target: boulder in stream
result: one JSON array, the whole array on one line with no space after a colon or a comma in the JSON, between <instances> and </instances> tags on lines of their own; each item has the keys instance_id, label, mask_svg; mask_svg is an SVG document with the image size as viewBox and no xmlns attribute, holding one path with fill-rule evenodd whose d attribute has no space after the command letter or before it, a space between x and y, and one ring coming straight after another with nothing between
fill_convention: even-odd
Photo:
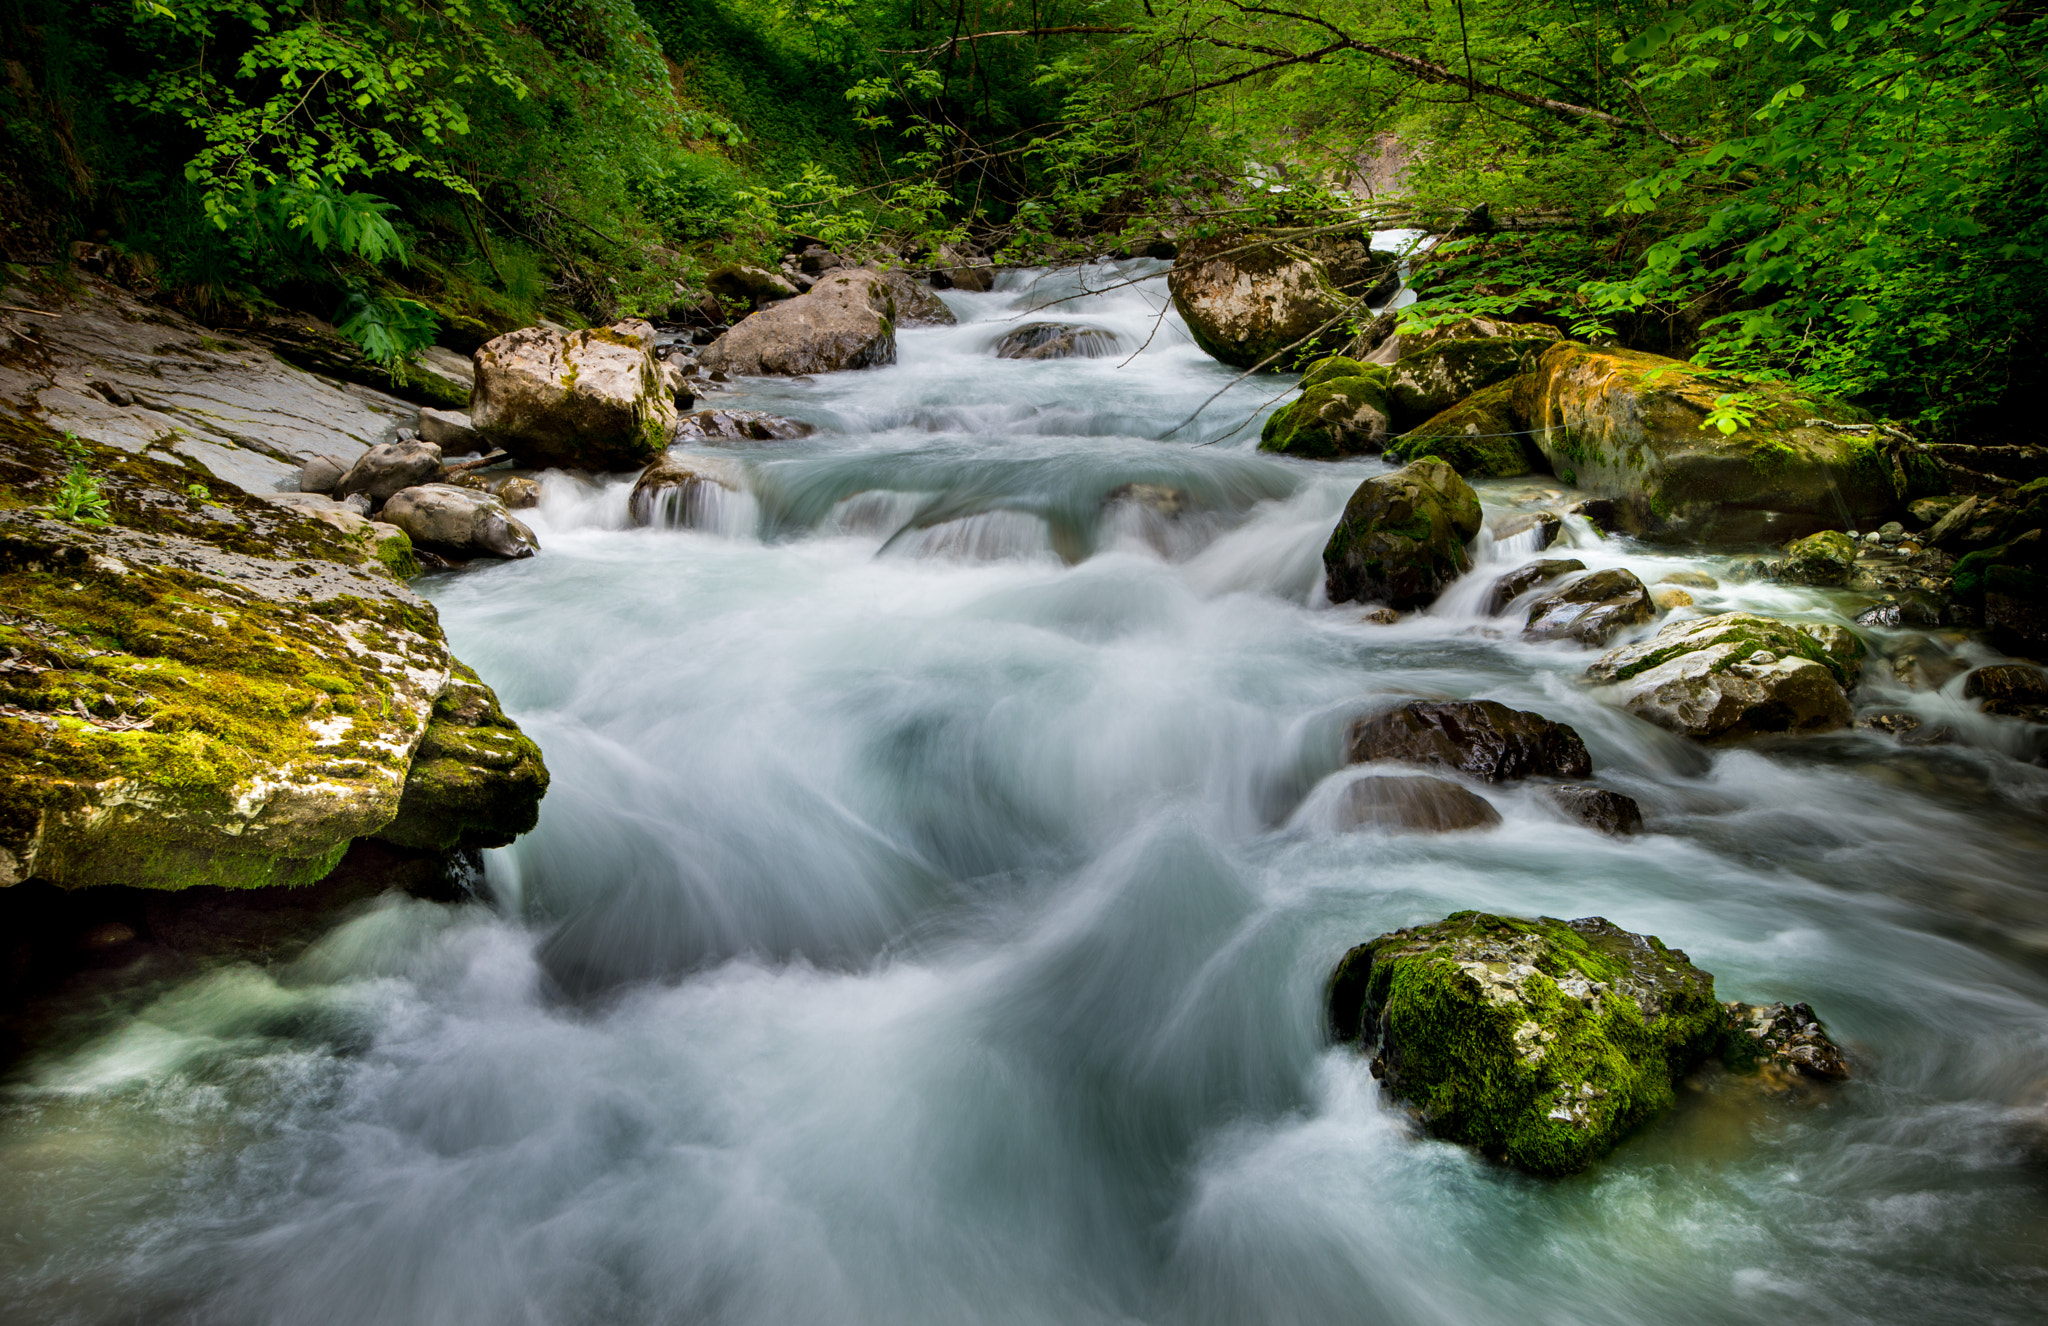
<instances>
[{"instance_id":1,"label":"boulder in stream","mask_svg":"<svg viewBox=\"0 0 2048 1326\"><path fill-rule=\"evenodd\" d=\"M1490 591L1486 606L1487 614L1495 616L1504 613L1514 600L1535 587L1569 574L1586 570L1585 563L1575 558L1542 559L1528 563L1499 577Z\"/></svg>"},{"instance_id":2,"label":"boulder in stream","mask_svg":"<svg viewBox=\"0 0 2048 1326\"><path fill-rule=\"evenodd\" d=\"M1183 242L1167 282L1174 302L1197 344L1213 357L1235 367L1281 371L1339 347L1346 339L1341 317L1362 298L1387 298L1399 287L1393 256L1370 251L1368 236L1362 231L1351 234L1290 236L1273 233L1240 233Z\"/></svg>"},{"instance_id":3,"label":"boulder in stream","mask_svg":"<svg viewBox=\"0 0 2048 1326\"><path fill-rule=\"evenodd\" d=\"M887 279L866 269L836 268L823 275L809 292L750 315L706 348L698 362L706 371L742 376L797 376L886 365L895 362L895 299Z\"/></svg>"},{"instance_id":4,"label":"boulder in stream","mask_svg":"<svg viewBox=\"0 0 2048 1326\"><path fill-rule=\"evenodd\" d=\"M817 430L810 424L761 411L738 409L712 408L699 410L683 416L678 422L674 436L677 442L706 441L728 442L796 440L811 435Z\"/></svg>"},{"instance_id":5,"label":"boulder in stream","mask_svg":"<svg viewBox=\"0 0 2048 1326\"><path fill-rule=\"evenodd\" d=\"M1556 333L1544 327L1546 335L1434 340L1403 353L1393 366L1388 393L1396 429L1406 430L1436 418L1484 389L1495 388L1534 368L1539 355L1556 343ZM1510 393L1495 392L1494 400L1504 400Z\"/></svg>"},{"instance_id":6,"label":"boulder in stream","mask_svg":"<svg viewBox=\"0 0 2048 1326\"><path fill-rule=\"evenodd\" d=\"M540 803L550 780L538 747L502 710L496 695L466 665L454 660L448 681L413 754L395 817L375 835L382 840L404 848L438 851L485 849L505 846L537 825Z\"/></svg>"},{"instance_id":7,"label":"boulder in stream","mask_svg":"<svg viewBox=\"0 0 2048 1326\"><path fill-rule=\"evenodd\" d=\"M637 480L628 501L628 514L634 525L687 528L705 525L708 504L717 499L714 490L736 494L744 489L743 472L737 464L722 458L671 453L647 467Z\"/></svg>"},{"instance_id":8,"label":"boulder in stream","mask_svg":"<svg viewBox=\"0 0 2048 1326\"><path fill-rule=\"evenodd\" d=\"M1389 459L1405 461L1431 456L1444 460L1461 474L1473 477L1520 477L1544 467L1543 458L1530 441L1520 415L1514 409L1516 385L1509 381L1484 388L1414 425L1386 446Z\"/></svg>"},{"instance_id":9,"label":"boulder in stream","mask_svg":"<svg viewBox=\"0 0 2048 1326\"><path fill-rule=\"evenodd\" d=\"M1784 732L1820 732L1846 727L1854 716L1844 688L1853 675L1820 639L1783 623L1751 613L1738 612L1669 624L1655 637L1608 652L1586 670L1589 680L1616 686L1622 705L1637 716L1685 735L1706 739Z\"/></svg>"},{"instance_id":10,"label":"boulder in stream","mask_svg":"<svg viewBox=\"0 0 2048 1326\"><path fill-rule=\"evenodd\" d=\"M398 492L385 505L382 519L404 531L416 545L461 557L490 556L511 559L531 558L539 549L539 540L525 524L510 515L503 501L489 493L450 484L418 485Z\"/></svg>"},{"instance_id":11,"label":"boulder in stream","mask_svg":"<svg viewBox=\"0 0 2048 1326\"><path fill-rule=\"evenodd\" d=\"M414 440L374 445L359 457L331 491L339 498L361 493L375 504L382 504L399 490L434 480L442 471L443 455L440 447L432 442Z\"/></svg>"},{"instance_id":12,"label":"boulder in stream","mask_svg":"<svg viewBox=\"0 0 2048 1326\"><path fill-rule=\"evenodd\" d=\"M957 324L957 318L940 297L929 287L916 279L906 269L892 268L880 273L894 297L896 310L895 319L897 327L949 326Z\"/></svg>"},{"instance_id":13,"label":"boulder in stream","mask_svg":"<svg viewBox=\"0 0 2048 1326\"><path fill-rule=\"evenodd\" d=\"M1848 584L1855 567L1856 545L1850 535L1838 530L1825 530L1790 543L1785 546L1786 558L1778 570L1777 578L1785 582L1823 587L1838 587Z\"/></svg>"},{"instance_id":14,"label":"boulder in stream","mask_svg":"<svg viewBox=\"0 0 2048 1326\"><path fill-rule=\"evenodd\" d=\"M1051 323L1034 323L1015 329L1001 338L993 349L995 356L1002 359L1044 360L1066 358L1098 358L1116 354L1120 347L1114 333L1101 329L1069 324Z\"/></svg>"},{"instance_id":15,"label":"boulder in stream","mask_svg":"<svg viewBox=\"0 0 2048 1326\"><path fill-rule=\"evenodd\" d=\"M1355 778L1341 793L1336 809L1336 827L1341 831L1377 829L1435 832L1494 827L1502 823L1499 813L1485 800L1452 780L1425 775L1377 775Z\"/></svg>"},{"instance_id":16,"label":"boulder in stream","mask_svg":"<svg viewBox=\"0 0 2048 1326\"><path fill-rule=\"evenodd\" d=\"M1474 490L1444 462L1426 458L1391 474L1365 480L1352 495L1323 552L1328 597L1333 604L1365 599L1403 610L1426 606L1471 565L1465 544L1481 529L1480 507Z\"/></svg>"},{"instance_id":17,"label":"boulder in stream","mask_svg":"<svg viewBox=\"0 0 2048 1326\"><path fill-rule=\"evenodd\" d=\"M1811 1077L1828 1078L1847 1068L1817 1019L1790 1013L1785 1031L1775 1010L1717 1001L1712 976L1654 937L1625 931L1604 919L1527 919L1465 911L1436 923L1387 933L1348 951L1329 978L1327 1005L1332 1035L1372 1053L1372 1070L1392 1096L1411 1104L1422 1127L1433 1136L1467 1144L1516 1168L1551 1177L1579 1172L1612 1151L1628 1134L1673 1104L1677 1082L1715 1056L1742 1070L1779 1056Z\"/></svg>"},{"instance_id":18,"label":"boulder in stream","mask_svg":"<svg viewBox=\"0 0 2048 1326\"><path fill-rule=\"evenodd\" d=\"M1345 758L1350 763L1387 760L1445 767L1490 784L1536 776L1577 779L1590 777L1593 766L1583 741L1574 729L1531 711L1519 711L1490 700L1452 702L1415 700L1355 721L1346 733Z\"/></svg>"},{"instance_id":19,"label":"boulder in stream","mask_svg":"<svg viewBox=\"0 0 2048 1326\"><path fill-rule=\"evenodd\" d=\"M1570 639L1585 645L1603 646L1620 631L1655 620L1659 612L1647 589L1632 572L1617 568L1587 574L1533 602L1522 635L1531 640Z\"/></svg>"},{"instance_id":20,"label":"boulder in stream","mask_svg":"<svg viewBox=\"0 0 2048 1326\"><path fill-rule=\"evenodd\" d=\"M565 333L542 327L527 328L494 339L475 351L476 384L470 407L472 425L485 441L508 452L520 465L532 468L563 467L608 472L637 469L666 448L678 414L653 352L654 334L650 324L631 319L613 326Z\"/></svg>"},{"instance_id":21,"label":"boulder in stream","mask_svg":"<svg viewBox=\"0 0 2048 1326\"><path fill-rule=\"evenodd\" d=\"M1639 804L1629 796L1603 788L1581 784L1560 784L1547 789L1552 800L1568 817L1603 833L1620 836L1640 832L1643 826L1643 818Z\"/></svg>"}]
</instances>

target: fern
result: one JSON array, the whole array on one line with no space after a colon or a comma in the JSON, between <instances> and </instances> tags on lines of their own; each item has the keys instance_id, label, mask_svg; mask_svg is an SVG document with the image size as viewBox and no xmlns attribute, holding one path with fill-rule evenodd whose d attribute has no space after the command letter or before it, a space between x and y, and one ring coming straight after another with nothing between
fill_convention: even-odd
<instances>
[{"instance_id":1,"label":"fern","mask_svg":"<svg viewBox=\"0 0 2048 1326\"><path fill-rule=\"evenodd\" d=\"M416 300L391 296L369 296L359 292L349 295L336 315L340 332L358 345L367 358L395 376L401 366L414 360L420 352L432 344L439 324L432 310Z\"/></svg>"}]
</instances>

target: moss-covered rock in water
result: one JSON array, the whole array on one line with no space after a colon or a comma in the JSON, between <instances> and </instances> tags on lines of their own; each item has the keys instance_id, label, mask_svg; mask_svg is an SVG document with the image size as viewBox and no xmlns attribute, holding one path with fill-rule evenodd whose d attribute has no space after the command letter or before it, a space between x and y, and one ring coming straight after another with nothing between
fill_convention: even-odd
<instances>
[{"instance_id":1,"label":"moss-covered rock in water","mask_svg":"<svg viewBox=\"0 0 2048 1326\"><path fill-rule=\"evenodd\" d=\"M1377 378L1383 387L1390 376L1385 366L1368 364L1355 358L1339 355L1334 355L1315 362L1305 369L1298 385L1304 392L1327 381L1339 378L1368 377Z\"/></svg>"},{"instance_id":2,"label":"moss-covered rock in water","mask_svg":"<svg viewBox=\"0 0 2048 1326\"><path fill-rule=\"evenodd\" d=\"M169 889L200 885L244 887L309 883L328 873L354 838L376 833L397 814L413 755L453 666L434 610L386 570L386 550L368 529L347 531L286 505L219 491L197 501L187 490L189 472L106 448L88 447L85 465L109 503L110 524L98 527L54 518L46 509L68 464L51 435L33 425L0 422L0 886L36 878L64 887L110 884Z\"/></svg>"},{"instance_id":3,"label":"moss-covered rock in water","mask_svg":"<svg viewBox=\"0 0 2048 1326\"><path fill-rule=\"evenodd\" d=\"M1388 436L1385 368L1357 364L1360 373L1349 377L1314 371L1304 378L1304 395L1269 417L1261 432L1260 449L1319 459L1378 452L1385 444ZM1316 366L1318 371L1332 364L1353 364L1357 361L1337 360Z\"/></svg>"},{"instance_id":4,"label":"moss-covered rock in water","mask_svg":"<svg viewBox=\"0 0 2048 1326\"><path fill-rule=\"evenodd\" d=\"M1328 1006L1334 1034L1376 1047L1372 1069L1393 1095L1414 1105L1430 1134L1470 1145L1519 1168L1550 1176L1578 1172L1611 1151L1628 1133L1672 1104L1676 1081L1723 1047L1729 1017L1715 997L1712 976L1655 938L1628 933L1601 918L1528 920L1461 911L1436 924L1397 931L1350 950L1331 977Z\"/></svg>"},{"instance_id":5,"label":"moss-covered rock in water","mask_svg":"<svg viewBox=\"0 0 2048 1326\"><path fill-rule=\"evenodd\" d=\"M1441 460L1424 459L1395 472L1364 481L1354 493L1323 551L1327 595L1332 602L1378 601L1403 610L1427 605L1471 565L1465 545L1482 527L1477 494Z\"/></svg>"},{"instance_id":6,"label":"moss-covered rock in water","mask_svg":"<svg viewBox=\"0 0 2048 1326\"><path fill-rule=\"evenodd\" d=\"M1751 613L1737 612L1673 623L1652 638L1607 653L1587 669L1589 680L1618 686L1622 703L1631 713L1674 731L1698 738L1736 737L1779 732L1821 732L1847 726L1853 715L1844 689L1855 681L1861 649Z\"/></svg>"},{"instance_id":7,"label":"moss-covered rock in water","mask_svg":"<svg viewBox=\"0 0 2048 1326\"><path fill-rule=\"evenodd\" d=\"M1567 483L1618 500L1620 522L1633 532L1727 539L1774 537L1880 514L1908 497L1908 483L1870 432L1824 426L1861 419L1861 412L1838 402L1797 395L1788 389L1726 380L1686 362L1634 351L1564 342L1541 353L1534 371L1517 380L1516 405L1553 472ZM1748 418L1732 435L1703 425L1718 405Z\"/></svg>"},{"instance_id":8,"label":"moss-covered rock in water","mask_svg":"<svg viewBox=\"0 0 2048 1326\"><path fill-rule=\"evenodd\" d=\"M440 850L502 847L534 827L549 778L538 747L502 712L495 694L470 668L457 661L412 759L396 816L375 835L400 847Z\"/></svg>"},{"instance_id":9,"label":"moss-covered rock in water","mask_svg":"<svg viewBox=\"0 0 2048 1326\"><path fill-rule=\"evenodd\" d=\"M1850 535L1838 530L1826 530L1789 543L1785 549L1787 557L1776 577L1787 582L1817 586L1841 586L1847 584L1854 570L1856 546Z\"/></svg>"},{"instance_id":10,"label":"moss-covered rock in water","mask_svg":"<svg viewBox=\"0 0 2048 1326\"><path fill-rule=\"evenodd\" d=\"M1394 426L1404 431L1440 414L1478 391L1504 383L1534 368L1541 353L1556 343L1554 337L1500 337L1437 340L1403 354L1394 366L1388 392Z\"/></svg>"},{"instance_id":11,"label":"moss-covered rock in water","mask_svg":"<svg viewBox=\"0 0 2048 1326\"><path fill-rule=\"evenodd\" d=\"M1387 445L1387 458L1406 462L1428 456L1440 458L1467 477L1516 477L1536 472L1544 466L1541 453L1535 449L1514 406L1517 384L1511 381L1485 387L1414 427Z\"/></svg>"}]
</instances>

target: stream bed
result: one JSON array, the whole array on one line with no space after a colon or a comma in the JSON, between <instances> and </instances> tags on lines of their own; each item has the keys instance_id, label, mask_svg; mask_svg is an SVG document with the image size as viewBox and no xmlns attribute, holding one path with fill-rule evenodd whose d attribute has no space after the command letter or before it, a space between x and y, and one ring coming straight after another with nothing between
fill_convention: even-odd
<instances>
[{"instance_id":1,"label":"stream bed","mask_svg":"<svg viewBox=\"0 0 2048 1326\"><path fill-rule=\"evenodd\" d=\"M902 331L894 367L743 388L701 403L773 410L818 425L808 439L711 448L745 467L745 490L695 503L692 528L632 528L624 479L549 477L536 558L424 580L456 647L543 748L554 779L535 833L486 857L479 901L456 906L389 895L331 922L289 963L226 963L81 1010L0 1089L0 1317L10 1323L1060 1323L2038 1322L2048 1317L2048 781L2037 728L1981 715L1960 696L1962 668L1996 657L1970 643L1879 632L1859 701L1914 709L1963 739L1917 750L1862 732L1707 749L1628 717L1580 681L1591 651L1527 642L1481 607L1492 577L1536 554L1527 539L1480 543L1480 566L1432 609L1384 626L1322 600L1320 550L1350 491L1383 463L1290 461L1256 452L1257 424L1289 380L1232 381L1167 310L1159 263L1005 275L994 293L946 295L961 325ZM1710 1072L1612 1158L1574 1180L1531 1180L1420 1134L1352 1050L1326 1043L1321 990L1350 945L1461 908L1610 920L1686 950L1730 999L1810 1001L1853 1058L1855 1080L1783 1096ZM1377 705L1408 696L1493 698L1576 726L1603 782L1641 802L1649 832L1613 839L1565 821L1535 788L1487 787L1500 828L1442 835L1334 831L1344 725ZM1605 539L1574 518L1559 542L1590 566L1714 575L1697 606L1841 623L1859 604L1848 594L1743 580L1735 557ZM1043 362L994 359L995 340L1034 318L1112 331L1125 353ZM1489 516L1568 500L1542 477L1479 485ZM1915 649L1933 688L1908 688L1882 660Z\"/></svg>"}]
</instances>

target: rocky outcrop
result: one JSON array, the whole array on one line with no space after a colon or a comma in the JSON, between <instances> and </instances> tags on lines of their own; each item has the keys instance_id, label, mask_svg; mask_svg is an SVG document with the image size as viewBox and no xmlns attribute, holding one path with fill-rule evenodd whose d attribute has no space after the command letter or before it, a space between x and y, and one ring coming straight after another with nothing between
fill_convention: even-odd
<instances>
[{"instance_id":1,"label":"rocky outcrop","mask_svg":"<svg viewBox=\"0 0 2048 1326\"><path fill-rule=\"evenodd\" d=\"M1387 443L1389 427L1385 369L1334 356L1313 366L1302 380L1303 395L1270 416L1261 430L1260 449L1315 459L1326 459L1379 452Z\"/></svg>"},{"instance_id":2,"label":"rocky outcrop","mask_svg":"<svg viewBox=\"0 0 2048 1326\"><path fill-rule=\"evenodd\" d=\"M880 273L895 301L895 322L898 327L947 326L956 325L957 319L951 310L933 290L913 277L907 270L893 268Z\"/></svg>"},{"instance_id":3,"label":"rocky outcrop","mask_svg":"<svg viewBox=\"0 0 2048 1326\"><path fill-rule=\"evenodd\" d=\"M1343 790L1336 807L1336 827L1341 831L1372 829L1427 832L1443 832L1498 826L1502 817L1487 801L1451 780L1423 775L1384 775L1356 778Z\"/></svg>"},{"instance_id":4,"label":"rocky outcrop","mask_svg":"<svg viewBox=\"0 0 2048 1326\"><path fill-rule=\"evenodd\" d=\"M476 432L493 447L502 447L522 466L576 468L602 472L637 469L665 449L677 418L676 404L664 386L653 350L654 332L647 323L629 320L610 327L564 333L543 327L526 328L491 340L475 352L476 386L469 413Z\"/></svg>"},{"instance_id":5,"label":"rocky outcrop","mask_svg":"<svg viewBox=\"0 0 2048 1326\"><path fill-rule=\"evenodd\" d=\"M1855 431L1856 411L1836 403L1772 387L1745 387L1747 422L1731 435L1703 424L1731 386L1689 363L1644 353L1564 342L1543 352L1534 371L1517 380L1516 405L1554 474L1569 484L1616 499L1621 524L1633 532L1717 539L1784 539L1841 521L1878 515L1906 497L1905 481L1868 427Z\"/></svg>"},{"instance_id":6,"label":"rocky outcrop","mask_svg":"<svg viewBox=\"0 0 2048 1326\"><path fill-rule=\"evenodd\" d=\"M380 390L325 379L292 366L253 341L199 327L161 306L144 303L117 286L75 273L65 289L11 286L0 292L0 318L0 418L32 417L51 427L135 456L154 455L198 469L207 480L259 495L295 490L307 457L322 457L345 471L368 446L395 440L400 429L411 425L418 407Z\"/></svg>"},{"instance_id":7,"label":"rocky outcrop","mask_svg":"<svg viewBox=\"0 0 2048 1326\"><path fill-rule=\"evenodd\" d=\"M761 411L713 408L695 411L682 417L678 422L674 435L676 442L721 442L794 440L812 435L817 430L810 424Z\"/></svg>"},{"instance_id":8,"label":"rocky outcrop","mask_svg":"<svg viewBox=\"0 0 2048 1326\"><path fill-rule=\"evenodd\" d=\"M439 445L421 440L377 444L360 456L332 489L335 496L345 498L359 493L376 505L382 504L401 489L432 481L439 476L444 461Z\"/></svg>"},{"instance_id":9,"label":"rocky outcrop","mask_svg":"<svg viewBox=\"0 0 2048 1326\"><path fill-rule=\"evenodd\" d=\"M1659 612L1648 590L1634 574L1624 569L1609 569L1582 576L1560 589L1543 596L1531 605L1523 632L1524 638L1535 640L1569 639L1590 646L1605 646L1618 632L1653 621Z\"/></svg>"},{"instance_id":10,"label":"rocky outcrop","mask_svg":"<svg viewBox=\"0 0 2048 1326\"><path fill-rule=\"evenodd\" d=\"M1408 429L1385 448L1389 459L1403 462L1430 456L1440 458L1467 477L1519 477L1547 467L1514 407L1518 384L1505 382L1482 389Z\"/></svg>"},{"instance_id":11,"label":"rocky outcrop","mask_svg":"<svg viewBox=\"0 0 2048 1326\"><path fill-rule=\"evenodd\" d=\"M708 346L698 360L703 369L741 376L785 375L796 376L885 365L895 362L895 300L887 280L865 269L837 268L823 275L811 291L751 315Z\"/></svg>"},{"instance_id":12,"label":"rocky outcrop","mask_svg":"<svg viewBox=\"0 0 2048 1326\"><path fill-rule=\"evenodd\" d=\"M705 524L709 504L718 499L713 489L733 494L743 490L743 474L739 467L724 458L671 454L652 464L640 475L628 500L628 515L635 526L694 527Z\"/></svg>"},{"instance_id":13,"label":"rocky outcrop","mask_svg":"<svg viewBox=\"0 0 2048 1326\"><path fill-rule=\"evenodd\" d=\"M939 246L934 254L935 266L928 272L934 286L972 292L986 292L994 289L995 269L987 260L964 246Z\"/></svg>"},{"instance_id":14,"label":"rocky outcrop","mask_svg":"<svg viewBox=\"0 0 2048 1326\"><path fill-rule=\"evenodd\" d=\"M1101 329L1069 324L1038 323L1026 325L1008 333L998 341L993 351L996 357L1007 359L1041 360L1067 358L1097 358L1116 354L1120 348L1114 333Z\"/></svg>"},{"instance_id":15,"label":"rocky outcrop","mask_svg":"<svg viewBox=\"0 0 2048 1326\"><path fill-rule=\"evenodd\" d=\"M84 462L107 502L107 525L90 526L46 514L65 467L52 435L33 426L0 424L0 814L0 886L34 878L67 888L109 884L165 889L306 884L326 875L354 839L378 833L396 818L416 750L455 667L433 610L393 575L360 516L337 509L332 521L283 502L261 501L230 491L193 495L188 470L90 445Z\"/></svg>"},{"instance_id":16,"label":"rocky outcrop","mask_svg":"<svg viewBox=\"0 0 2048 1326\"><path fill-rule=\"evenodd\" d=\"M1340 318L1360 300L1391 297L1399 282L1391 256L1371 252L1364 231L1350 235L1289 237L1270 233L1238 234L1184 242L1168 281L1174 304L1200 348L1225 363L1245 369L1260 365L1281 372L1338 348L1346 340Z\"/></svg>"},{"instance_id":17,"label":"rocky outcrop","mask_svg":"<svg viewBox=\"0 0 2048 1326\"><path fill-rule=\"evenodd\" d=\"M1616 687L1620 703L1634 714L1673 731L1699 738L1719 738L1783 732L1819 732L1848 726L1853 715L1844 687L1852 677L1844 664L1815 636L1752 613L1739 612L1667 625L1656 637L1607 653L1587 669L1588 679Z\"/></svg>"},{"instance_id":18,"label":"rocky outcrop","mask_svg":"<svg viewBox=\"0 0 2048 1326\"><path fill-rule=\"evenodd\" d=\"M1372 1071L1391 1095L1414 1106L1418 1123L1432 1135L1472 1146L1512 1166L1543 1175L1566 1175L1585 1169L1674 1102L1676 1084L1711 1056L1744 1070L1777 1057L1823 1080L1847 1072L1839 1052L1808 1008L1799 1014L1717 1001L1712 976L1654 937L1630 933L1601 918L1532 920L1461 911L1437 923L1384 934L1347 952L1331 976L1327 998L1331 1033L1372 1053Z\"/></svg>"},{"instance_id":19,"label":"rocky outcrop","mask_svg":"<svg viewBox=\"0 0 2048 1326\"><path fill-rule=\"evenodd\" d=\"M375 835L383 841L409 849L443 851L504 847L535 827L549 778L538 746L504 715L494 692L468 667L451 659L450 679L437 700L408 770L396 815Z\"/></svg>"},{"instance_id":20,"label":"rocky outcrop","mask_svg":"<svg viewBox=\"0 0 2048 1326\"><path fill-rule=\"evenodd\" d=\"M1546 559L1529 563L1498 578L1490 591L1486 607L1488 615L1500 615L1521 595L1538 586L1571 573L1586 571L1585 564L1577 559Z\"/></svg>"},{"instance_id":21,"label":"rocky outcrop","mask_svg":"<svg viewBox=\"0 0 2048 1326\"><path fill-rule=\"evenodd\" d=\"M1530 711L1517 711L1495 701L1439 702L1416 700L1356 721L1345 734L1346 762L1395 761L1447 768L1489 784L1536 776L1577 779L1590 777L1593 764L1582 740L1574 729Z\"/></svg>"},{"instance_id":22,"label":"rocky outcrop","mask_svg":"<svg viewBox=\"0 0 2048 1326\"><path fill-rule=\"evenodd\" d=\"M413 543L429 550L465 558L485 555L515 560L531 557L539 550L539 540L525 524L510 515L502 500L490 493L459 486L435 483L403 488L385 504L381 518L405 532Z\"/></svg>"},{"instance_id":23,"label":"rocky outcrop","mask_svg":"<svg viewBox=\"0 0 2048 1326\"><path fill-rule=\"evenodd\" d=\"M1450 467L1437 460L1422 460L1393 473L1364 481L1351 497L1323 552L1327 595L1331 602L1379 601L1399 610L1432 603L1447 585L1471 566L1466 544L1482 526L1477 495Z\"/></svg>"}]
</instances>

